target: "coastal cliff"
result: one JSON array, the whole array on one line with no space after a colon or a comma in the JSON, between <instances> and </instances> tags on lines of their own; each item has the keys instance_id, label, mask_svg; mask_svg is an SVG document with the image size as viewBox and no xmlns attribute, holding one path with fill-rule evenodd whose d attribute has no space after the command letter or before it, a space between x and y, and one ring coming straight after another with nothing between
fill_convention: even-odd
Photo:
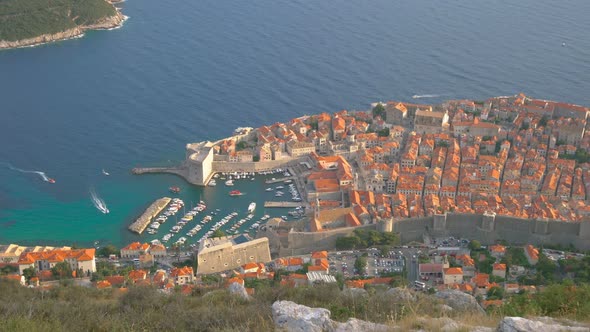
<instances>
[{"instance_id":1,"label":"coastal cliff","mask_svg":"<svg viewBox=\"0 0 590 332\"><path fill-rule=\"evenodd\" d=\"M90 1L82 5L78 1L68 5L65 1L55 1L59 4L50 8L34 8L34 14L30 14L25 8L11 8L5 5L0 6L0 50L5 49L24 47L81 37L85 31L117 28L123 24L126 18L122 13L109 2L100 0L93 6L89 5ZM45 26L26 26L26 22L30 20L38 21L45 18L53 23Z\"/></svg>"}]
</instances>

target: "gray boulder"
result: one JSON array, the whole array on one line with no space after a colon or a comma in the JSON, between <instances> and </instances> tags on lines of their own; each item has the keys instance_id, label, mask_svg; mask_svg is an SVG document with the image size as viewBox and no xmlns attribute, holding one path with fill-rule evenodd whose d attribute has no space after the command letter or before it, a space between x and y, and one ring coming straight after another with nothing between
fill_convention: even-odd
<instances>
[{"instance_id":1,"label":"gray boulder","mask_svg":"<svg viewBox=\"0 0 590 332\"><path fill-rule=\"evenodd\" d=\"M342 291L342 294L346 296L353 297L360 297L367 296L368 294L366 290L359 288L347 288Z\"/></svg>"},{"instance_id":2,"label":"gray boulder","mask_svg":"<svg viewBox=\"0 0 590 332\"><path fill-rule=\"evenodd\" d=\"M229 288L229 292L234 295L249 301L250 297L243 285L236 282L234 282L230 284Z\"/></svg>"},{"instance_id":3,"label":"gray boulder","mask_svg":"<svg viewBox=\"0 0 590 332\"><path fill-rule=\"evenodd\" d=\"M586 332L590 332L590 327L581 325L578 323L569 321L567 322L560 322L547 317L541 317L529 319L518 317L504 317L500 323L497 330L499 332L559 332L565 331Z\"/></svg>"},{"instance_id":4,"label":"gray boulder","mask_svg":"<svg viewBox=\"0 0 590 332\"><path fill-rule=\"evenodd\" d=\"M329 310L321 308L312 308L297 304L291 301L276 301L272 306L273 321L278 328L291 332L292 331L310 332L333 331L336 325L330 318L331 314Z\"/></svg>"},{"instance_id":5,"label":"gray boulder","mask_svg":"<svg viewBox=\"0 0 590 332\"><path fill-rule=\"evenodd\" d=\"M436 293L435 297L443 300L445 304L458 311L471 312L475 312L484 313L484 311L475 298L471 295L455 290L444 290Z\"/></svg>"},{"instance_id":6,"label":"gray boulder","mask_svg":"<svg viewBox=\"0 0 590 332\"><path fill-rule=\"evenodd\" d=\"M397 288L392 288L387 291L386 294L389 297L395 302L414 302L418 299L414 292L406 288L396 287Z\"/></svg>"},{"instance_id":7,"label":"gray boulder","mask_svg":"<svg viewBox=\"0 0 590 332\"><path fill-rule=\"evenodd\" d=\"M381 324L373 323L353 318L350 318L347 322L343 323L338 323L337 327L335 328L334 332L383 332L392 331L394 328Z\"/></svg>"}]
</instances>

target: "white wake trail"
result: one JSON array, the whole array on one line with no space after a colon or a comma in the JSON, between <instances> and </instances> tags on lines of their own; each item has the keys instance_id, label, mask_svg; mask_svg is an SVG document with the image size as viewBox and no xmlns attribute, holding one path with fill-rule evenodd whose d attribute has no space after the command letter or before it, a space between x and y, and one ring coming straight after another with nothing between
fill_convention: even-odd
<instances>
[{"instance_id":1,"label":"white wake trail","mask_svg":"<svg viewBox=\"0 0 590 332\"><path fill-rule=\"evenodd\" d=\"M430 98L436 98L441 97L446 95L442 94L424 94L422 95L413 95L412 97L413 99Z\"/></svg>"},{"instance_id":2,"label":"white wake trail","mask_svg":"<svg viewBox=\"0 0 590 332\"><path fill-rule=\"evenodd\" d=\"M90 189L91 200L93 204L98 210L104 214L108 214L110 212L104 200L98 196L98 195L94 189Z\"/></svg>"},{"instance_id":3,"label":"white wake trail","mask_svg":"<svg viewBox=\"0 0 590 332\"><path fill-rule=\"evenodd\" d=\"M45 173L41 171L29 170L25 170L15 167L12 165L6 162L0 162L5 165L10 169L19 172L23 173L36 174L40 176L43 180L43 181L47 182L49 181L49 177Z\"/></svg>"}]
</instances>

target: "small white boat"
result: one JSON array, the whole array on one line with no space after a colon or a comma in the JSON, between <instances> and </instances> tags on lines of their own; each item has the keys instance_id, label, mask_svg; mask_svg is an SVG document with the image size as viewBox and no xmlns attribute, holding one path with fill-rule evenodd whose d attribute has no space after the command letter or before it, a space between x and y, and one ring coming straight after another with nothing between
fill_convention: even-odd
<instances>
[{"instance_id":1,"label":"small white boat","mask_svg":"<svg viewBox=\"0 0 590 332\"><path fill-rule=\"evenodd\" d=\"M110 174L103 169L102 168L102 172L105 176L109 176Z\"/></svg>"},{"instance_id":2,"label":"small white boat","mask_svg":"<svg viewBox=\"0 0 590 332\"><path fill-rule=\"evenodd\" d=\"M256 204L255 202L251 202L248 207L248 211L249 213L253 213L254 212L256 208Z\"/></svg>"},{"instance_id":3,"label":"small white boat","mask_svg":"<svg viewBox=\"0 0 590 332\"><path fill-rule=\"evenodd\" d=\"M227 180L225 183L226 186L232 186L234 185L233 180L229 179L231 180Z\"/></svg>"}]
</instances>

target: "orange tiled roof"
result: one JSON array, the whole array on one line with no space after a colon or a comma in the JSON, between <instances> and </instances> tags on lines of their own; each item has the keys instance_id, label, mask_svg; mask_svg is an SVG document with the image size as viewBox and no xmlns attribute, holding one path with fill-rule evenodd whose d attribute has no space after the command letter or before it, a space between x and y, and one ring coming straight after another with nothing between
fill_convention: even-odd
<instances>
[{"instance_id":1,"label":"orange tiled roof","mask_svg":"<svg viewBox=\"0 0 590 332\"><path fill-rule=\"evenodd\" d=\"M192 267L188 266L183 266L185 267L178 268L174 268L170 273L171 277L186 276L194 275Z\"/></svg>"},{"instance_id":2,"label":"orange tiled roof","mask_svg":"<svg viewBox=\"0 0 590 332\"><path fill-rule=\"evenodd\" d=\"M38 261L45 260L54 263L58 262L62 262L66 259L74 259L78 261L89 261L95 259L95 248L89 249L83 249L69 250L57 249L48 251L40 252L28 252L21 255L19 259L18 264L32 264Z\"/></svg>"},{"instance_id":3,"label":"orange tiled roof","mask_svg":"<svg viewBox=\"0 0 590 332\"><path fill-rule=\"evenodd\" d=\"M493 265L493 270L504 271L506 271L506 264L502 264L498 263Z\"/></svg>"},{"instance_id":4,"label":"orange tiled roof","mask_svg":"<svg viewBox=\"0 0 590 332\"><path fill-rule=\"evenodd\" d=\"M444 269L444 274L447 275L463 275L463 271L462 268L458 267L450 267L452 268L448 268Z\"/></svg>"},{"instance_id":5,"label":"orange tiled roof","mask_svg":"<svg viewBox=\"0 0 590 332\"><path fill-rule=\"evenodd\" d=\"M327 258L328 256L328 255L327 251L317 251L312 253L311 258L316 259L323 258Z\"/></svg>"}]
</instances>

